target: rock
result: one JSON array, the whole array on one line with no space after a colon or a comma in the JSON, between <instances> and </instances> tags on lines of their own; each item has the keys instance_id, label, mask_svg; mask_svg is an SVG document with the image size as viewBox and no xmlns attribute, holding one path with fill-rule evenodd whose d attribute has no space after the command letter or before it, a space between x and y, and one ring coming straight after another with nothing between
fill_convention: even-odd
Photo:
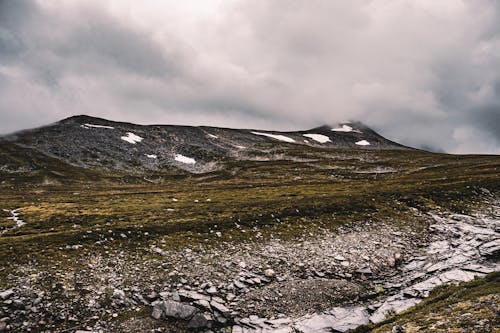
<instances>
[{"instance_id":1,"label":"rock","mask_svg":"<svg viewBox=\"0 0 500 333\"><path fill-rule=\"evenodd\" d=\"M210 305L214 310L218 311L223 314L228 314L230 311L227 307L217 302L211 300Z\"/></svg>"},{"instance_id":2,"label":"rock","mask_svg":"<svg viewBox=\"0 0 500 333\"><path fill-rule=\"evenodd\" d=\"M158 306L154 306L153 308L152 315L151 315L153 319L159 320L161 317L163 313L162 309Z\"/></svg>"},{"instance_id":3,"label":"rock","mask_svg":"<svg viewBox=\"0 0 500 333\"><path fill-rule=\"evenodd\" d=\"M335 260L340 261L346 261L348 260L344 257L340 255L336 255L334 258Z\"/></svg>"},{"instance_id":4,"label":"rock","mask_svg":"<svg viewBox=\"0 0 500 333\"><path fill-rule=\"evenodd\" d=\"M399 299L395 297L389 297L370 317L370 321L375 324L380 322L384 320L389 315L401 312L415 305L419 302L419 299L414 298L404 299Z\"/></svg>"},{"instance_id":5,"label":"rock","mask_svg":"<svg viewBox=\"0 0 500 333\"><path fill-rule=\"evenodd\" d=\"M243 268L243 269L247 267L246 263L244 261L240 261L238 264L239 267Z\"/></svg>"},{"instance_id":6,"label":"rock","mask_svg":"<svg viewBox=\"0 0 500 333\"><path fill-rule=\"evenodd\" d=\"M0 321L0 333L6 332L7 330L7 323L3 321Z\"/></svg>"},{"instance_id":7,"label":"rock","mask_svg":"<svg viewBox=\"0 0 500 333\"><path fill-rule=\"evenodd\" d=\"M180 300L185 301L192 301L203 300L210 301L210 296L204 295L197 292L191 291L179 291L178 293Z\"/></svg>"},{"instance_id":8,"label":"rock","mask_svg":"<svg viewBox=\"0 0 500 333\"><path fill-rule=\"evenodd\" d=\"M125 292L122 290L118 289L114 289L112 296L112 298L116 299L123 300L126 298Z\"/></svg>"},{"instance_id":9,"label":"rock","mask_svg":"<svg viewBox=\"0 0 500 333\"><path fill-rule=\"evenodd\" d=\"M0 293L0 298L3 300L5 300L11 297L14 293L13 289L7 289L9 290L5 290L1 292Z\"/></svg>"},{"instance_id":10,"label":"rock","mask_svg":"<svg viewBox=\"0 0 500 333\"><path fill-rule=\"evenodd\" d=\"M12 308L19 310L23 310L25 307L25 305L23 301L19 299L14 299L11 304Z\"/></svg>"},{"instance_id":11,"label":"rock","mask_svg":"<svg viewBox=\"0 0 500 333\"><path fill-rule=\"evenodd\" d=\"M206 291L208 294L213 295L217 293L218 291L216 287L213 286L209 288Z\"/></svg>"},{"instance_id":12,"label":"rock","mask_svg":"<svg viewBox=\"0 0 500 333\"><path fill-rule=\"evenodd\" d=\"M496 257L500 256L500 239L497 239L490 242L482 244L483 245L479 246L479 250L482 256L489 257Z\"/></svg>"},{"instance_id":13,"label":"rock","mask_svg":"<svg viewBox=\"0 0 500 333\"><path fill-rule=\"evenodd\" d=\"M189 328L203 328L208 326L209 322L205 316L206 315L202 314L198 313L199 314L196 314L192 317L187 326Z\"/></svg>"},{"instance_id":14,"label":"rock","mask_svg":"<svg viewBox=\"0 0 500 333\"><path fill-rule=\"evenodd\" d=\"M270 269L266 269L265 271L264 269L264 274L266 277L271 278L275 276L276 274L274 270Z\"/></svg>"},{"instance_id":15,"label":"rock","mask_svg":"<svg viewBox=\"0 0 500 333\"><path fill-rule=\"evenodd\" d=\"M363 267L365 268L358 269L356 272L360 274L367 275L372 275L373 273L370 267Z\"/></svg>"},{"instance_id":16,"label":"rock","mask_svg":"<svg viewBox=\"0 0 500 333\"><path fill-rule=\"evenodd\" d=\"M191 318L191 317L199 311L196 307L178 302L174 301L163 301L156 305L156 306L160 308L165 316L174 318L187 320Z\"/></svg>"},{"instance_id":17,"label":"rock","mask_svg":"<svg viewBox=\"0 0 500 333\"><path fill-rule=\"evenodd\" d=\"M391 331L393 333L405 333L405 329L401 326L397 325L393 327Z\"/></svg>"},{"instance_id":18,"label":"rock","mask_svg":"<svg viewBox=\"0 0 500 333\"><path fill-rule=\"evenodd\" d=\"M210 311L211 309L210 303L208 301L204 300L200 300L193 302L206 310Z\"/></svg>"}]
</instances>

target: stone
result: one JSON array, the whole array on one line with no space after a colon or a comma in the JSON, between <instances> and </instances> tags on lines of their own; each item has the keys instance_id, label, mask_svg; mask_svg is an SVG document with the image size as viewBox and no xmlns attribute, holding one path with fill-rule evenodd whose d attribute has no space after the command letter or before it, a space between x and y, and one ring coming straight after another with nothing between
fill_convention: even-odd
<instances>
[{"instance_id":1,"label":"stone","mask_svg":"<svg viewBox=\"0 0 500 333\"><path fill-rule=\"evenodd\" d=\"M401 326L397 325L395 327L394 325L391 331L391 333L405 333L405 329Z\"/></svg>"},{"instance_id":2,"label":"stone","mask_svg":"<svg viewBox=\"0 0 500 333\"><path fill-rule=\"evenodd\" d=\"M388 315L401 312L415 305L419 302L419 299L413 298L404 299L400 299L393 297L389 297L370 317L370 321L375 324L380 322L384 320Z\"/></svg>"},{"instance_id":3,"label":"stone","mask_svg":"<svg viewBox=\"0 0 500 333\"><path fill-rule=\"evenodd\" d=\"M482 244L479 248L479 250L482 256L489 257L498 257L500 254L500 239L497 239L490 242Z\"/></svg>"},{"instance_id":4,"label":"stone","mask_svg":"<svg viewBox=\"0 0 500 333\"><path fill-rule=\"evenodd\" d=\"M163 313L163 312L160 307L156 306L154 307L153 308L152 315L151 315L153 319L159 320L161 317Z\"/></svg>"},{"instance_id":5,"label":"stone","mask_svg":"<svg viewBox=\"0 0 500 333\"><path fill-rule=\"evenodd\" d=\"M208 294L213 295L217 293L218 291L216 287L213 286L209 288L206 291Z\"/></svg>"},{"instance_id":6,"label":"stone","mask_svg":"<svg viewBox=\"0 0 500 333\"><path fill-rule=\"evenodd\" d=\"M203 328L208 326L209 322L205 316L206 315L198 313L194 315L188 323L187 326L189 328Z\"/></svg>"},{"instance_id":7,"label":"stone","mask_svg":"<svg viewBox=\"0 0 500 333\"><path fill-rule=\"evenodd\" d=\"M11 289L7 289L9 290L5 290L1 292L0 293L0 298L3 300L5 300L11 297L14 293L15 292Z\"/></svg>"},{"instance_id":8,"label":"stone","mask_svg":"<svg viewBox=\"0 0 500 333\"><path fill-rule=\"evenodd\" d=\"M185 301L192 301L203 300L210 301L210 296L201 294L197 292L191 291L179 291L178 294L180 298L180 300Z\"/></svg>"},{"instance_id":9,"label":"stone","mask_svg":"<svg viewBox=\"0 0 500 333\"><path fill-rule=\"evenodd\" d=\"M222 304L219 303L211 300L210 305L214 310L218 311L223 314L228 314L230 311L227 307Z\"/></svg>"},{"instance_id":10,"label":"stone","mask_svg":"<svg viewBox=\"0 0 500 333\"><path fill-rule=\"evenodd\" d=\"M122 290L118 289L114 289L112 296L112 298L122 300L126 298L125 292Z\"/></svg>"},{"instance_id":11,"label":"stone","mask_svg":"<svg viewBox=\"0 0 500 333\"><path fill-rule=\"evenodd\" d=\"M174 301L163 301L157 305L167 317L170 317L178 319L182 319L186 320L191 318L194 314L198 312L198 310L196 307L178 302Z\"/></svg>"},{"instance_id":12,"label":"stone","mask_svg":"<svg viewBox=\"0 0 500 333\"><path fill-rule=\"evenodd\" d=\"M266 277L271 278L275 276L276 274L274 270L270 269L266 269L265 271L264 269L264 274Z\"/></svg>"}]
</instances>

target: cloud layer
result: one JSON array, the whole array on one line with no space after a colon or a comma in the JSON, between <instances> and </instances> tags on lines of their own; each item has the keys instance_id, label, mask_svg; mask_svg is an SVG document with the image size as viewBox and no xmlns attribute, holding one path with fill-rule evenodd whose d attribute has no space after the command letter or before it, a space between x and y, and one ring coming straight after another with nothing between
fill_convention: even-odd
<instances>
[{"instance_id":1,"label":"cloud layer","mask_svg":"<svg viewBox=\"0 0 500 333\"><path fill-rule=\"evenodd\" d=\"M0 134L44 124L77 114L86 114L146 124L162 123L291 130L348 120L360 120L372 126L389 138L418 147L429 147L450 152L500 153L500 5L495 0L415 0L291 1L241 0L167 1L126 1L0 0Z\"/></svg>"}]
</instances>

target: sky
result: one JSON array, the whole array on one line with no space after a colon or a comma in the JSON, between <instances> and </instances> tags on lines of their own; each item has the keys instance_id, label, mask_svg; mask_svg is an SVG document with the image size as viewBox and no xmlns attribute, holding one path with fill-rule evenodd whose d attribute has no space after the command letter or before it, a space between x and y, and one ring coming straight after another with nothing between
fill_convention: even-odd
<instances>
[{"instance_id":1,"label":"sky","mask_svg":"<svg viewBox=\"0 0 500 333\"><path fill-rule=\"evenodd\" d=\"M361 121L388 138L412 146L453 153L500 153L500 1L494 0L221 0L39 0L0 0L0 134L43 125L74 115L85 114L114 120L148 124L182 124L277 130L300 130L346 121Z\"/></svg>"}]
</instances>

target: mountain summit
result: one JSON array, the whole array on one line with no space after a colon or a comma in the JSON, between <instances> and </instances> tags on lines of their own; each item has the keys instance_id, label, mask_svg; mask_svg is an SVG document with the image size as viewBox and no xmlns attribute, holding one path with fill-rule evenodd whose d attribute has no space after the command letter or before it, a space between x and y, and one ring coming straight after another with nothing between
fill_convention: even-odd
<instances>
[{"instance_id":1,"label":"mountain summit","mask_svg":"<svg viewBox=\"0 0 500 333\"><path fill-rule=\"evenodd\" d=\"M245 129L233 129L201 126L147 125L140 125L81 115L68 118L44 127L23 131L6 136L2 140L26 149L30 149L74 166L86 168L100 168L132 172L165 170L175 168L197 173L211 171L221 167L226 162L248 160L298 160L318 158L317 154L328 152L334 149L381 150L410 149L386 139L361 123L341 123L335 126L323 126L303 131L286 132Z\"/></svg>"}]
</instances>

